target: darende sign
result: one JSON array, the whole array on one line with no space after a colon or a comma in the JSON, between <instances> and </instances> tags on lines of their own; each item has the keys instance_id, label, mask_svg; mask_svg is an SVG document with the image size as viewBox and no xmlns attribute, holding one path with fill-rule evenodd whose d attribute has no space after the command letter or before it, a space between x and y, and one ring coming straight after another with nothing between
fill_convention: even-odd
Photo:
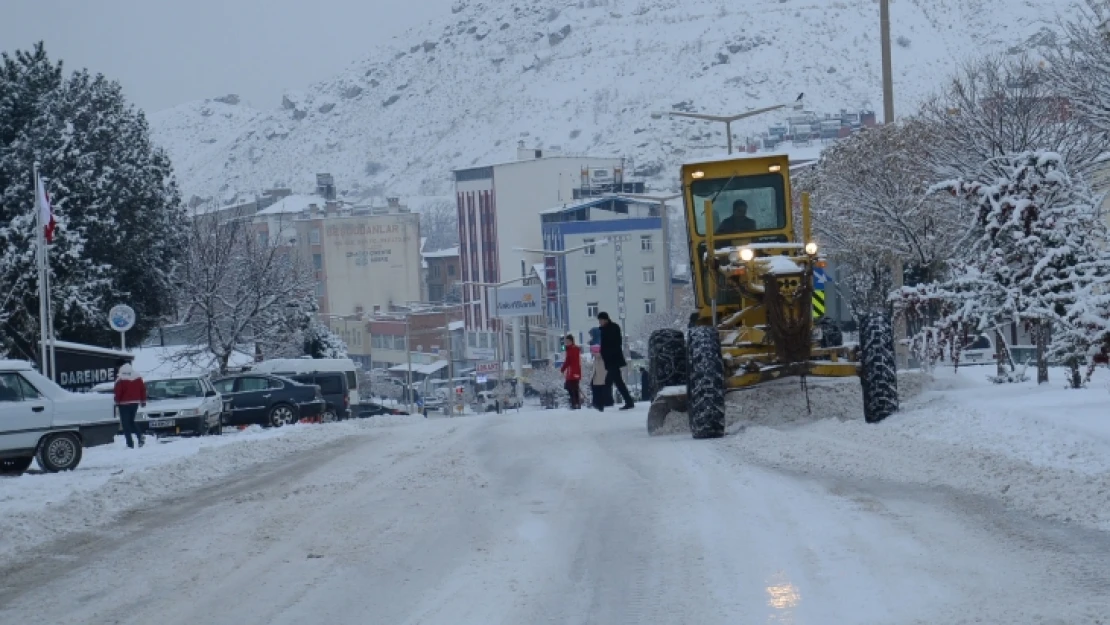
<instances>
[{"instance_id":1,"label":"darende sign","mask_svg":"<svg viewBox=\"0 0 1110 625\"><path fill-rule=\"evenodd\" d=\"M542 286L537 285L521 287L501 288L497 290L495 316L501 318L536 316L544 315L541 304L542 292Z\"/></svg>"}]
</instances>

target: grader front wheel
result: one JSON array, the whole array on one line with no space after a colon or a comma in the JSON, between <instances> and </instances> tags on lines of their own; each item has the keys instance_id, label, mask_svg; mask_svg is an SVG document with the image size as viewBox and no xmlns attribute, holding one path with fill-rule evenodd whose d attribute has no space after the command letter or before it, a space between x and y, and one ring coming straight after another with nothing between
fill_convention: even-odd
<instances>
[{"instance_id":1,"label":"grader front wheel","mask_svg":"<svg viewBox=\"0 0 1110 625\"><path fill-rule=\"evenodd\" d=\"M719 334L715 328L698 326L690 330L688 340L688 380L688 415L690 427L693 438L698 439L723 437L725 430L725 404L724 367Z\"/></svg>"}]
</instances>

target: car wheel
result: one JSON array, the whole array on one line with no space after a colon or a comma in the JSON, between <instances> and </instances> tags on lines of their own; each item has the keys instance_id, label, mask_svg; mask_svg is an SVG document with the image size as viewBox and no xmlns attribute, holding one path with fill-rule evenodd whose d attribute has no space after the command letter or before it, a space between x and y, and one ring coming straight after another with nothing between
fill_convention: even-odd
<instances>
[{"instance_id":1,"label":"car wheel","mask_svg":"<svg viewBox=\"0 0 1110 625\"><path fill-rule=\"evenodd\" d=\"M332 409L327 409L323 414L323 422L329 423L333 422L337 422L339 419L336 412Z\"/></svg>"},{"instance_id":2,"label":"car wheel","mask_svg":"<svg viewBox=\"0 0 1110 625\"><path fill-rule=\"evenodd\" d=\"M67 432L51 435L45 438L40 445L36 455L36 459L40 467L46 472L57 472L73 470L78 466L82 456L82 445L77 436L72 433Z\"/></svg>"},{"instance_id":3,"label":"car wheel","mask_svg":"<svg viewBox=\"0 0 1110 625\"><path fill-rule=\"evenodd\" d=\"M275 427L281 427L295 423L297 420L297 415L290 405L280 404L271 408L268 421L270 426Z\"/></svg>"},{"instance_id":4,"label":"car wheel","mask_svg":"<svg viewBox=\"0 0 1110 625\"><path fill-rule=\"evenodd\" d=\"M212 434L219 436L223 434L223 418L222 414L217 417L216 425L212 429Z\"/></svg>"},{"instance_id":5,"label":"car wheel","mask_svg":"<svg viewBox=\"0 0 1110 625\"><path fill-rule=\"evenodd\" d=\"M23 457L21 458L11 458L0 460L0 474L16 475L21 474L29 468L34 459L33 457Z\"/></svg>"},{"instance_id":6,"label":"car wheel","mask_svg":"<svg viewBox=\"0 0 1110 625\"><path fill-rule=\"evenodd\" d=\"M198 428L195 433L195 436L200 437L207 436L210 432L210 428L208 425L208 415L203 415L199 423Z\"/></svg>"}]
</instances>

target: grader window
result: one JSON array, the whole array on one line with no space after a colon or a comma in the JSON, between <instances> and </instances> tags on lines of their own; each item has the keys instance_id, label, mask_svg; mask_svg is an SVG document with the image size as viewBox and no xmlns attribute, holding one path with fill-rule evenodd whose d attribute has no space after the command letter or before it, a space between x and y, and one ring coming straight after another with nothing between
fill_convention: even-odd
<instances>
[{"instance_id":1,"label":"grader window","mask_svg":"<svg viewBox=\"0 0 1110 625\"><path fill-rule=\"evenodd\" d=\"M695 226L698 235L705 235L705 200L713 200L714 233L723 236L742 233L784 229L786 225L784 182L781 174L764 174L751 176L698 180L691 184L694 207Z\"/></svg>"}]
</instances>

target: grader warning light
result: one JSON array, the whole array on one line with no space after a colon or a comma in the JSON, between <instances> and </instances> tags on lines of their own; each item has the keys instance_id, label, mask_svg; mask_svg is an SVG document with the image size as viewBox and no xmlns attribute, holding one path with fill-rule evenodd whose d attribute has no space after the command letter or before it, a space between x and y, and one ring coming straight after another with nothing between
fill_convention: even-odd
<instances>
[{"instance_id":1,"label":"grader warning light","mask_svg":"<svg viewBox=\"0 0 1110 625\"><path fill-rule=\"evenodd\" d=\"M740 157L686 164L681 172L696 309L687 332L672 329L658 330L649 337L649 369L657 392L648 416L648 432L654 434L670 411L687 412L693 438L713 438L725 435L725 393L789 376L859 377L862 383L865 419L878 423L898 409L893 337L888 317L880 312L861 319L859 346L844 347L839 327L824 314L824 261L812 236L808 197L802 196L802 225L798 233L789 207L793 206L788 156Z\"/></svg>"}]
</instances>

